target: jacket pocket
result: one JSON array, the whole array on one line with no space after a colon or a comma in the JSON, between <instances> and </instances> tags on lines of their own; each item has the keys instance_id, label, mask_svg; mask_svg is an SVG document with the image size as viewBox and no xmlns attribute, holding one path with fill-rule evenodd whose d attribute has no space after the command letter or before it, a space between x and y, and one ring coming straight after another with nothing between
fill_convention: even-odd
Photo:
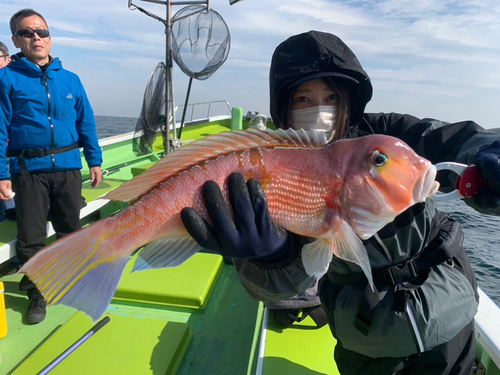
<instances>
[{"instance_id":1,"label":"jacket pocket","mask_svg":"<svg viewBox=\"0 0 500 375\"><path fill-rule=\"evenodd\" d=\"M422 258L432 264L438 264L445 263L451 267L455 267L469 282L475 294L477 301L479 301L479 296L477 290L477 284L473 270L471 266L465 250L463 246L464 235L458 222L449 215L441 212L441 217L439 221L439 230L435 238L431 240L427 247L422 251Z\"/></svg>"},{"instance_id":2,"label":"jacket pocket","mask_svg":"<svg viewBox=\"0 0 500 375\"><path fill-rule=\"evenodd\" d=\"M417 324L424 343L424 349L428 350L447 342L462 330L465 326L471 322L477 312L478 304L476 297L476 292L470 281L459 268L453 262L445 262L434 267L425 283L413 293L410 302L417 318Z\"/></svg>"},{"instance_id":3,"label":"jacket pocket","mask_svg":"<svg viewBox=\"0 0 500 375\"><path fill-rule=\"evenodd\" d=\"M75 107L76 103L76 98L73 93L68 89L64 91L59 90L54 94L54 98L52 102L54 109L54 119L58 121L76 121L76 111Z\"/></svg>"}]
</instances>

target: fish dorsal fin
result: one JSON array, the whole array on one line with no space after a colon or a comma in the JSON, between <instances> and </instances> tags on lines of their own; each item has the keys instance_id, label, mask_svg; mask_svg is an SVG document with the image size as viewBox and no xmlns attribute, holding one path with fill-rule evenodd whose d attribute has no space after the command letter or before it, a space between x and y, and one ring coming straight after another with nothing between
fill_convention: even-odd
<instances>
[{"instance_id":1,"label":"fish dorsal fin","mask_svg":"<svg viewBox=\"0 0 500 375\"><path fill-rule=\"evenodd\" d=\"M324 147L327 142L325 135L321 132L300 130L296 131L291 129L285 130L264 130L250 129L246 131L229 131L210 136L183 147L168 155L151 168L107 194L104 198L115 201L129 202L149 192L160 183L201 162L217 157L235 152L259 148L275 148L280 147L305 148Z\"/></svg>"}]
</instances>

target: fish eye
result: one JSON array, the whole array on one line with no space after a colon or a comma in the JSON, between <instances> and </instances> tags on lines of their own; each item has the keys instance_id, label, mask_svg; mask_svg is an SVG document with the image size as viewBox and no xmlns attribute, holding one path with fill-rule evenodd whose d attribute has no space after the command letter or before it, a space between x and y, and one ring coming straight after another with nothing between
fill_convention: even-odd
<instances>
[{"instance_id":1,"label":"fish eye","mask_svg":"<svg viewBox=\"0 0 500 375\"><path fill-rule=\"evenodd\" d=\"M381 167L387 163L388 162L388 158L385 154L380 152L377 150L375 150L371 155L371 159L372 165L376 166L377 167Z\"/></svg>"}]
</instances>

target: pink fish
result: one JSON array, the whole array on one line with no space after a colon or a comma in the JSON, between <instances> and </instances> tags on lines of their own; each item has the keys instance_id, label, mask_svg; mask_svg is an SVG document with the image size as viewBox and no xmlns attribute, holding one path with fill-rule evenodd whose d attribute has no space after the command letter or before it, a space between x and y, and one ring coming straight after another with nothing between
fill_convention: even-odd
<instances>
[{"instance_id":1,"label":"pink fish","mask_svg":"<svg viewBox=\"0 0 500 375\"><path fill-rule=\"evenodd\" d=\"M435 181L436 169L430 162L419 156L401 140L389 136L373 135L351 140L343 140L327 145L323 133L299 131L261 131L255 130L227 132L200 140L168 155L149 170L106 195L107 199L118 201L134 201L131 205L113 216L106 218L61 239L41 250L21 269L37 286L49 304L62 304L78 309L96 320L104 313L113 296L124 268L132 253L143 246L133 271L178 266L201 249L188 234L181 221L180 212L184 207L192 207L209 220L201 195L201 187L205 181L214 180L221 186L227 200L227 177L234 172L240 173L247 179L254 178L260 181L267 195L269 208L273 221L291 232L318 239L303 248L302 258L306 271L312 276L319 276L325 273L333 256L358 264L372 283L372 277L367 254L361 240L369 238L411 205L424 201L438 190L439 184Z\"/></svg>"}]
</instances>

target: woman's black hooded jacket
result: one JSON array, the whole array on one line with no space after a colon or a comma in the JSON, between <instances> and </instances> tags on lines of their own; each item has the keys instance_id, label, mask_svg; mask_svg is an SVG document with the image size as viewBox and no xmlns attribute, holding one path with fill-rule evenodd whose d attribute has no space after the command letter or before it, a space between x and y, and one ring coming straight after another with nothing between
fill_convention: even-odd
<instances>
[{"instance_id":1,"label":"woman's black hooded jacket","mask_svg":"<svg viewBox=\"0 0 500 375\"><path fill-rule=\"evenodd\" d=\"M386 269L396 264L402 267L412 259L424 259L428 267L412 274L399 285L390 283L378 285L378 302L368 315L368 322L360 322L360 311L366 309L366 278L360 285L361 269L357 265L334 257L327 273L320 282L319 292L322 304L327 313L332 331L345 348L372 357L404 357L420 352L404 311L398 304L400 293L395 292L401 286L415 316L419 334L425 351L447 342L471 322L477 311L477 288L475 278L462 245L463 235L458 223L448 215L436 210L434 201L429 199L425 202L412 206L372 237L364 242L373 271ZM352 51L335 35L316 31L311 31L291 37L278 46L273 56L270 74L270 106L272 119L277 125L282 117L280 111L290 86L306 77L319 77L333 73L353 78L359 83L353 87L352 114L347 137L357 137L369 134L385 134L400 138L422 156L434 163L449 161L471 163L478 149L500 138L499 130L486 131L474 122L447 123L433 119L419 119L414 116L394 113L363 113L372 95L372 86L369 78ZM305 273L298 250L295 257L289 257L280 264L267 265L261 262L234 259L242 284L254 299L269 302L281 301L303 293L314 281ZM450 188L452 176L446 175L439 179L445 190Z\"/></svg>"}]
</instances>

